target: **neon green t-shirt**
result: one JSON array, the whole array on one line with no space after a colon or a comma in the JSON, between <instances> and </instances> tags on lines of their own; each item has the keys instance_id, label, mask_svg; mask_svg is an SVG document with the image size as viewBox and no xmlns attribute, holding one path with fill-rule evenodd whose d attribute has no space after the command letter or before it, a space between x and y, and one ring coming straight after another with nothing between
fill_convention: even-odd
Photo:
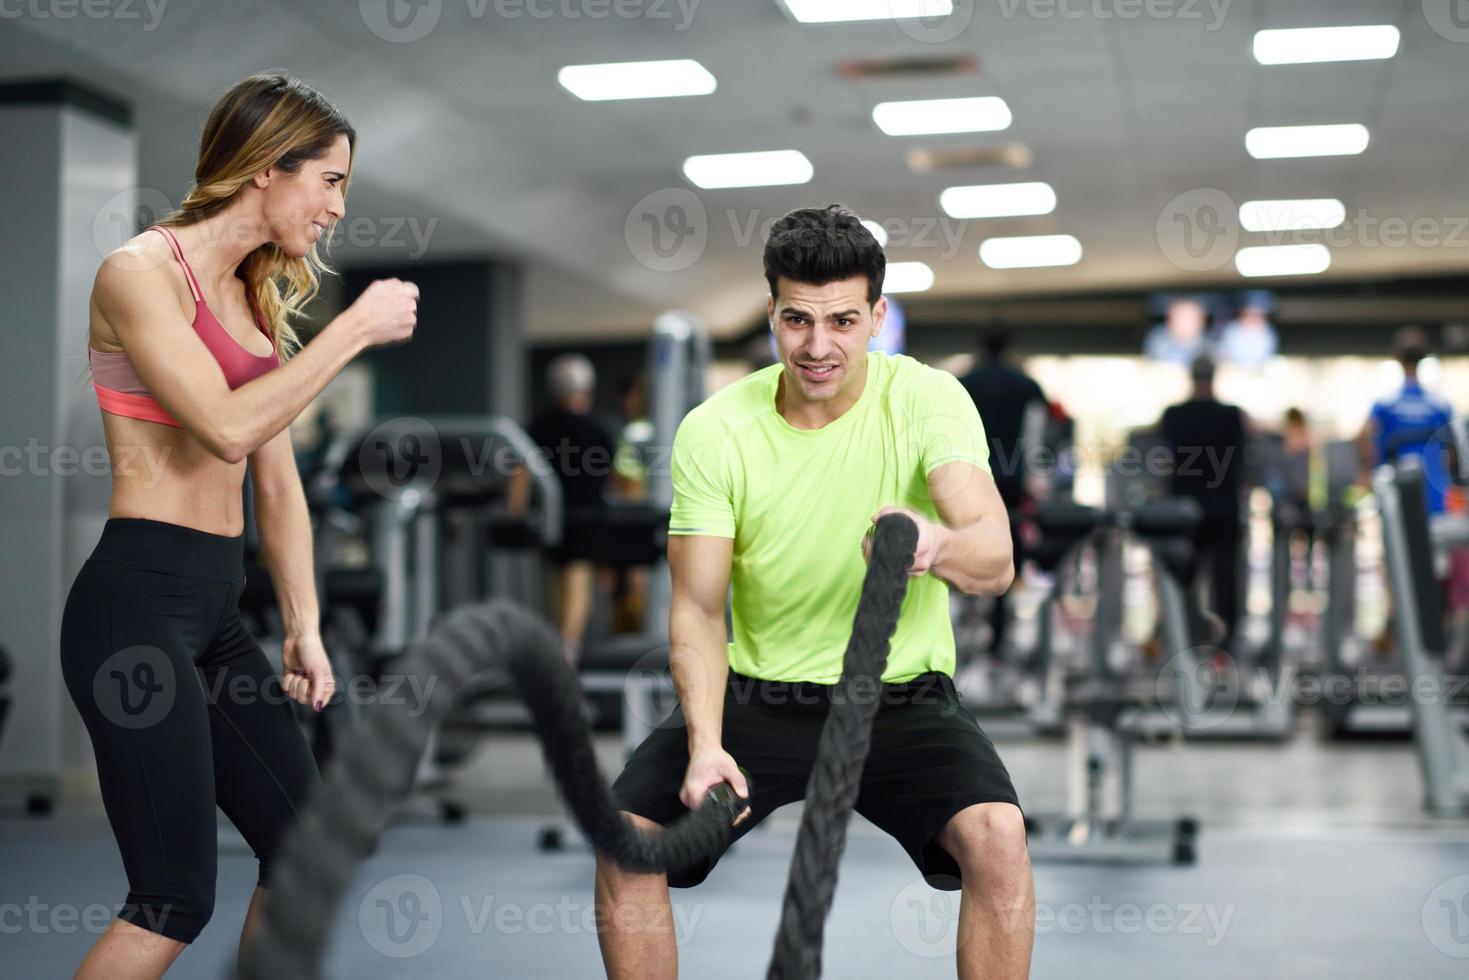
<instances>
[{"instance_id":1,"label":"neon green t-shirt","mask_svg":"<svg viewBox=\"0 0 1469 980\"><path fill-rule=\"evenodd\" d=\"M669 534L734 538L731 574L733 639L729 648L729 666L738 673L763 679L834 684L840 677L866 567L860 548L873 514L883 505L906 506L936 521L939 517L928 492L927 475L941 464L964 460L989 473L987 440L973 400L954 376L907 357L871 352L862 396L844 415L817 430L793 428L775 409L782 364L770 365L721 390L690 412L678 429L672 453L673 498ZM901 682L928 671L954 672L955 654L947 584L931 574L910 580L882 681Z\"/></svg>"}]
</instances>

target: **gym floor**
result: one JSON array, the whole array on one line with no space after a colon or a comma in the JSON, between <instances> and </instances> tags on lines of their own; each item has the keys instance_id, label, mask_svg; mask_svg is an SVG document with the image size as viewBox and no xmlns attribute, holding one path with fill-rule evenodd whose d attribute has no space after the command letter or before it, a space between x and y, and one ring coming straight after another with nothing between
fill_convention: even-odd
<instances>
[{"instance_id":1,"label":"gym floor","mask_svg":"<svg viewBox=\"0 0 1469 980\"><path fill-rule=\"evenodd\" d=\"M1195 815L1203 824L1194 867L1036 866L1038 920L1033 977L1128 978L1186 975L1197 978L1461 978L1469 964L1469 821L1429 820L1419 808L1420 786L1411 743L1322 743L1308 715L1287 744L1144 745L1137 753L1137 806L1142 816ZM562 813L530 735L505 734L488 739L456 777L453 794L475 814L458 827L410 814L390 829L344 899L326 971L329 976L472 978L589 977L602 975L591 915L593 857L575 839L557 854L535 849L539 830ZM52 819L0 819L0 932L5 934L0 975L29 978L67 976L103 928L127 886L103 813L70 807ZM824 975L831 977L953 977L956 895L925 888L896 844L859 818L852 825L826 935ZM673 893L682 975L707 980L761 976L767 966L800 812L796 805L778 813L738 844L700 888ZM217 979L232 954L253 881L254 859L228 823L222 820L217 908L210 925L169 976ZM1062 743L1023 741L999 743L1027 810L1057 810L1064 802ZM616 773L622 748L614 735L597 736L604 773Z\"/></svg>"}]
</instances>

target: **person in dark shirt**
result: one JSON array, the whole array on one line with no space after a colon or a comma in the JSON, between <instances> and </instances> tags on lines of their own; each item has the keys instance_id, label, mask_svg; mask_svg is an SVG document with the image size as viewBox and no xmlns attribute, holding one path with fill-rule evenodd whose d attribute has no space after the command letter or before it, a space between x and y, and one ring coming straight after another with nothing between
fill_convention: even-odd
<instances>
[{"instance_id":1,"label":"person in dark shirt","mask_svg":"<svg viewBox=\"0 0 1469 980\"><path fill-rule=\"evenodd\" d=\"M1023 537L1019 524L1027 504L1025 454L1032 442L1043 441L1049 411L1047 401L1039 384L1009 361L1011 338L1007 331L997 328L985 332L981 337L982 361L960 380L978 409L990 447L990 464L998 491L1010 517L1015 567L1020 568L1023 557ZM996 656L1001 651L1008 621L1006 595L995 597L991 615L993 638L991 649Z\"/></svg>"},{"instance_id":2,"label":"person in dark shirt","mask_svg":"<svg viewBox=\"0 0 1469 980\"><path fill-rule=\"evenodd\" d=\"M1242 552L1242 474L1251 425L1245 413L1236 406L1220 402L1213 393L1214 362L1207 357L1196 358L1191 365L1192 393L1187 400L1165 410L1159 427L1173 458L1172 493L1196 500L1204 514L1196 537L1200 566L1210 579L1210 608L1223 622L1225 631L1221 646L1232 653L1238 624Z\"/></svg>"},{"instance_id":3,"label":"person in dark shirt","mask_svg":"<svg viewBox=\"0 0 1469 980\"><path fill-rule=\"evenodd\" d=\"M541 452L543 464L559 477L563 495L564 524L561 543L547 554L555 570L550 600L551 616L560 630L568 661L576 664L592 604L599 530L605 522L606 492L612 472L615 448L614 439L591 413L596 374L590 360L577 353L557 357L548 367L547 382L555 404L532 420L528 433ZM529 498L529 476L522 470L512 478L508 507L513 515L524 516Z\"/></svg>"}]
</instances>

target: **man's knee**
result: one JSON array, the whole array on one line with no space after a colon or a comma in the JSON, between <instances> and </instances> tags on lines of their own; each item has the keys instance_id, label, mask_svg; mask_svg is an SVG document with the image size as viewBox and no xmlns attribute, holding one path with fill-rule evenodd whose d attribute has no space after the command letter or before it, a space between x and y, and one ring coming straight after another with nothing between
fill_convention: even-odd
<instances>
[{"instance_id":1,"label":"man's knee","mask_svg":"<svg viewBox=\"0 0 1469 980\"><path fill-rule=\"evenodd\" d=\"M650 877L647 874L629 871L623 868L610 857L599 852L596 857L597 869L597 876L601 879L623 875L637 875L641 877ZM661 833L664 829L662 825L646 817L626 811L621 811L621 815L636 829L644 833L655 834Z\"/></svg>"},{"instance_id":2,"label":"man's knee","mask_svg":"<svg viewBox=\"0 0 1469 980\"><path fill-rule=\"evenodd\" d=\"M993 871L1002 867L1020 867L1028 865L1027 838L1023 815L1017 806L1007 803L974 804L954 816L944 830L940 842L965 872L988 870Z\"/></svg>"}]
</instances>

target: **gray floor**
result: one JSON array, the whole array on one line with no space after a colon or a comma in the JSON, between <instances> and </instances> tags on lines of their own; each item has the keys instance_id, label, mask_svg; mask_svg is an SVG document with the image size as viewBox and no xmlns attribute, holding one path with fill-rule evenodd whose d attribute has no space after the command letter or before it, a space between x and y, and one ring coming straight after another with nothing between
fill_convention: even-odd
<instances>
[{"instance_id":1,"label":"gray floor","mask_svg":"<svg viewBox=\"0 0 1469 980\"><path fill-rule=\"evenodd\" d=\"M1410 742L1333 742L1321 740L1314 715L1303 714L1298 723L1299 733L1287 743L1251 742L1187 743L1172 741L1141 745L1136 752L1136 805L1139 815L1165 817L1192 813L1216 828L1222 825L1259 827L1269 832L1282 826L1396 828L1444 826L1423 816L1421 782ZM506 735L498 736L474 755L457 778L458 794L478 813L548 814L559 810L555 789L547 780L538 745L530 735ZM1027 810L1058 810L1065 806L1065 750L1060 740L997 741L997 747ZM597 751L604 773L614 775L621 769L621 748L615 737L598 736ZM798 809L777 812L775 819L796 823Z\"/></svg>"},{"instance_id":2,"label":"gray floor","mask_svg":"<svg viewBox=\"0 0 1469 980\"><path fill-rule=\"evenodd\" d=\"M1193 868L1037 867L1039 914L1033 977L1080 977L1462 977L1469 973L1469 822L1430 822L1419 814L1417 774L1408 744L1330 746L1306 732L1288 745L1154 746L1140 753L1138 797L1142 811L1163 817L1190 811L1204 822L1199 864ZM535 831L557 807L534 746L527 736L502 736L489 741L458 778L459 793L480 815L457 829L417 820L392 827L379 852L363 868L340 914L327 975L339 977L600 977L596 937L589 925L592 858L578 847L552 856L535 852ZM122 870L105 821L96 809L78 805L49 820L0 819L0 977L67 977L126 891ZM896 844L860 820L853 827L827 932L825 976L837 978L954 976L952 896L927 889ZM702 887L674 894L684 976L713 980L764 975L800 809L793 806L743 841ZM170 976L217 979L232 950L254 875L253 859L227 824L222 826L217 914ZM1024 742L1000 745L1029 809L1043 809L1061 803L1061 745ZM598 744L607 771L615 771L620 749L605 736Z\"/></svg>"}]
</instances>

